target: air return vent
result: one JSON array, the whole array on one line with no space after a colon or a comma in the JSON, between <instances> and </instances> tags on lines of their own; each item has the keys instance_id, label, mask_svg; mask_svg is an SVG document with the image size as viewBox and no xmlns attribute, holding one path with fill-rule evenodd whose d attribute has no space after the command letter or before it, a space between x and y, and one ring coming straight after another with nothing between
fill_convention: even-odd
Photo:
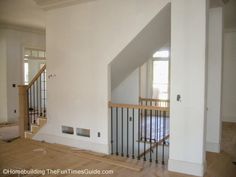
<instances>
[{"instance_id":1,"label":"air return vent","mask_svg":"<svg viewBox=\"0 0 236 177\"><path fill-rule=\"evenodd\" d=\"M78 128L76 128L76 134L79 136L90 137L90 129Z\"/></svg>"},{"instance_id":2,"label":"air return vent","mask_svg":"<svg viewBox=\"0 0 236 177\"><path fill-rule=\"evenodd\" d=\"M62 125L62 133L67 134L74 134L74 128L72 127Z\"/></svg>"}]
</instances>

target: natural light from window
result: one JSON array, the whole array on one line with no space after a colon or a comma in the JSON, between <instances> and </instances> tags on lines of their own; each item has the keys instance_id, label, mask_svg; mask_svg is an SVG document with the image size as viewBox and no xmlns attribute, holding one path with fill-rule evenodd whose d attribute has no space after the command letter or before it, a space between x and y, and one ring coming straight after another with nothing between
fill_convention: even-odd
<instances>
[{"instance_id":1,"label":"natural light from window","mask_svg":"<svg viewBox=\"0 0 236 177\"><path fill-rule=\"evenodd\" d=\"M164 50L162 51L158 51L153 54L153 58L169 58L169 51L168 50Z\"/></svg>"},{"instance_id":2,"label":"natural light from window","mask_svg":"<svg viewBox=\"0 0 236 177\"><path fill-rule=\"evenodd\" d=\"M156 99L162 99L167 100L168 98L168 89L169 74L168 70L169 66L169 61L167 60L154 60L153 63L153 98Z\"/></svg>"}]
</instances>

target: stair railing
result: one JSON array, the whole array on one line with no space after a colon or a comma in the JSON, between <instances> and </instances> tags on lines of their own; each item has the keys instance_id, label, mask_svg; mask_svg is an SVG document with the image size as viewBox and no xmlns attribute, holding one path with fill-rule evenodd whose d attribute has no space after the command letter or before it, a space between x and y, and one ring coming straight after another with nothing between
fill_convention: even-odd
<instances>
[{"instance_id":1,"label":"stair railing","mask_svg":"<svg viewBox=\"0 0 236 177\"><path fill-rule=\"evenodd\" d=\"M20 136L24 138L24 133L25 131L30 129L30 124L36 124L38 118L41 117L46 117L47 109L46 111L47 106L46 97L47 99L46 90L46 65L44 65L34 77L31 82L27 85L20 85L18 86L19 90L19 126Z\"/></svg>"},{"instance_id":2,"label":"stair railing","mask_svg":"<svg viewBox=\"0 0 236 177\"><path fill-rule=\"evenodd\" d=\"M139 97L139 104L141 105L152 106L165 107L169 107L169 100L158 99L148 98Z\"/></svg>"},{"instance_id":3,"label":"stair railing","mask_svg":"<svg viewBox=\"0 0 236 177\"><path fill-rule=\"evenodd\" d=\"M110 140L111 145L110 150L111 154L129 157L136 158L139 160L143 159L145 161L149 160L150 162L155 161L156 163L161 162L164 164L168 156L167 141L169 137L169 107L148 106L144 105L120 104L116 104L109 102L110 114Z\"/></svg>"}]
</instances>

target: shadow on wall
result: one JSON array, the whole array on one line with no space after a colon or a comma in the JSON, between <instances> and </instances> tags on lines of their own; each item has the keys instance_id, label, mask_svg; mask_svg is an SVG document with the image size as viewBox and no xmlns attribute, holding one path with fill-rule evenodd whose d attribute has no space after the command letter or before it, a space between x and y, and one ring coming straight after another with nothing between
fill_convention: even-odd
<instances>
[{"instance_id":1,"label":"shadow on wall","mask_svg":"<svg viewBox=\"0 0 236 177\"><path fill-rule=\"evenodd\" d=\"M170 39L171 14L171 6L169 2L150 22L124 49L115 57L111 63L111 91L115 88L132 72L138 67L140 66L152 57L153 53L162 47L169 43Z\"/></svg>"}]
</instances>

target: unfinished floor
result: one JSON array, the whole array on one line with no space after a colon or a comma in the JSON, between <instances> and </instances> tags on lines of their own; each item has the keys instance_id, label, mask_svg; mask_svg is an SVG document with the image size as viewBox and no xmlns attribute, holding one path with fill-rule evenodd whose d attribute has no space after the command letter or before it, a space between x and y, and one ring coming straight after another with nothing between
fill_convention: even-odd
<instances>
[{"instance_id":1,"label":"unfinished floor","mask_svg":"<svg viewBox=\"0 0 236 177\"><path fill-rule=\"evenodd\" d=\"M2 173L4 168L11 169L62 169L60 170L69 169L74 169L79 170L88 169L109 170L113 170L113 174L109 175L73 175L75 176L102 176L125 177L192 177L187 175L168 172L166 166L158 165L152 163L140 161L113 156L108 156L80 150L75 148L54 144L50 144L48 143L22 139L18 139L8 143L0 141L0 176L19 176L17 175L3 175ZM236 124L224 124L222 142L224 143L223 152L218 154L212 153L207 153L207 169L205 177L236 177L236 166L232 162L234 158L231 154L235 146L232 142L236 137L236 133L231 133L236 131ZM47 174L43 176L52 176L52 177L59 176L67 177L72 176L71 174L58 175L52 174ZM36 176L41 176L43 175L26 175L27 177ZM227 136L228 131L229 135ZM225 148L226 152L224 152Z\"/></svg>"}]
</instances>

